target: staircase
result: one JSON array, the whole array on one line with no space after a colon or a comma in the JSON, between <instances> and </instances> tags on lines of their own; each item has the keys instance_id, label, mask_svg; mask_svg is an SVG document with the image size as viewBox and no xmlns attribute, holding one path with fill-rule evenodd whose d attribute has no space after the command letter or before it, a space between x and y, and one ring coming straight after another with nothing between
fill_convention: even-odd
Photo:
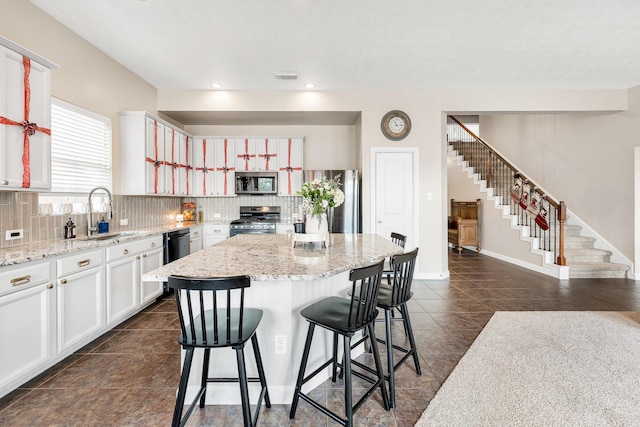
<instances>
[{"instance_id":1,"label":"staircase","mask_svg":"<svg viewBox=\"0 0 640 427\"><path fill-rule=\"evenodd\" d=\"M630 266L610 262L611 251L595 248L596 238L581 235L582 227L578 225L564 224L564 252L567 267L569 267L569 278L625 278ZM480 191L487 193L487 199L495 201L495 209L503 210L503 218L508 219L512 225L521 230L521 236L528 236L527 226L518 225L517 215L510 215L509 201L500 196L493 196L499 192L495 192L493 187L487 187L487 180L481 179L480 174L475 173L476 168L486 170L485 157L474 153L464 154L459 142L450 142L448 148L448 156L454 160L469 176L474 178L474 183L480 186ZM510 187L513 183L513 177L502 175L493 179L492 185L502 186L506 185ZM531 241L532 252L539 253L540 244L533 239L527 237L522 239ZM554 263L552 254L542 254L542 264ZM557 243L558 239L552 234L550 239Z\"/></svg>"},{"instance_id":2,"label":"staircase","mask_svg":"<svg viewBox=\"0 0 640 427\"><path fill-rule=\"evenodd\" d=\"M565 225L565 256L568 264L566 265L570 267L569 278L626 278L626 274L630 266L610 262L611 251L595 248L596 239L591 237L582 236L581 231L582 227L575 225Z\"/></svg>"}]
</instances>

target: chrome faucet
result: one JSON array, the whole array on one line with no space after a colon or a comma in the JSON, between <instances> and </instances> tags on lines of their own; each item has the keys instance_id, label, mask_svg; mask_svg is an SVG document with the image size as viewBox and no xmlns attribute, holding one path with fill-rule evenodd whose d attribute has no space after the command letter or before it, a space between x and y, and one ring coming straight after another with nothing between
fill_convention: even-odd
<instances>
[{"instance_id":1,"label":"chrome faucet","mask_svg":"<svg viewBox=\"0 0 640 427\"><path fill-rule=\"evenodd\" d=\"M113 219L112 204L112 197L110 192L107 188L103 187L96 187L90 191L88 198L88 211L87 215L88 225L88 229L87 236L91 236L95 232L97 231L97 226L92 225L92 204L91 199L94 192L98 190L104 190L108 197L109 210L107 214L108 219Z\"/></svg>"}]
</instances>

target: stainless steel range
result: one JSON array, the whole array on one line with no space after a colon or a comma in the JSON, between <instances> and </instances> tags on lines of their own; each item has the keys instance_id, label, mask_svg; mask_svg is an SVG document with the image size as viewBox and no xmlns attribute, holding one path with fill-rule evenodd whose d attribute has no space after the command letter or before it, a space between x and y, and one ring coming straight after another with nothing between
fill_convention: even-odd
<instances>
[{"instance_id":1,"label":"stainless steel range","mask_svg":"<svg viewBox=\"0 0 640 427\"><path fill-rule=\"evenodd\" d=\"M231 222L230 227L230 237L240 234L276 234L276 224L280 219L280 206L240 206L240 218Z\"/></svg>"}]
</instances>

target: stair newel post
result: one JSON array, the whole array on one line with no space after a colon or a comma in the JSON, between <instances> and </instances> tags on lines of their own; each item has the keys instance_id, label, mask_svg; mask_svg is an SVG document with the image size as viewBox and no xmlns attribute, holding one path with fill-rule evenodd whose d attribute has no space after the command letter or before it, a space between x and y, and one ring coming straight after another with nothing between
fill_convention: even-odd
<instances>
[{"instance_id":1,"label":"stair newel post","mask_svg":"<svg viewBox=\"0 0 640 427\"><path fill-rule=\"evenodd\" d=\"M564 255L564 226L566 219L566 206L564 202L560 200L557 210L558 214L559 230L559 250L557 259L556 264L562 266L566 266L566 259Z\"/></svg>"}]
</instances>

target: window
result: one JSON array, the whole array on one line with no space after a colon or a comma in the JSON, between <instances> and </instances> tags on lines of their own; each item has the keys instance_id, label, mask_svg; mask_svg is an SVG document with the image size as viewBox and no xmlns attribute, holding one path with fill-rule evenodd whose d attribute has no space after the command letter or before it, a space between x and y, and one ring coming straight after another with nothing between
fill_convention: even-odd
<instances>
[{"instance_id":1,"label":"window","mask_svg":"<svg viewBox=\"0 0 640 427\"><path fill-rule=\"evenodd\" d=\"M111 189L111 120L58 99L52 97L51 122L51 193L89 193L93 188L100 186Z\"/></svg>"}]
</instances>

